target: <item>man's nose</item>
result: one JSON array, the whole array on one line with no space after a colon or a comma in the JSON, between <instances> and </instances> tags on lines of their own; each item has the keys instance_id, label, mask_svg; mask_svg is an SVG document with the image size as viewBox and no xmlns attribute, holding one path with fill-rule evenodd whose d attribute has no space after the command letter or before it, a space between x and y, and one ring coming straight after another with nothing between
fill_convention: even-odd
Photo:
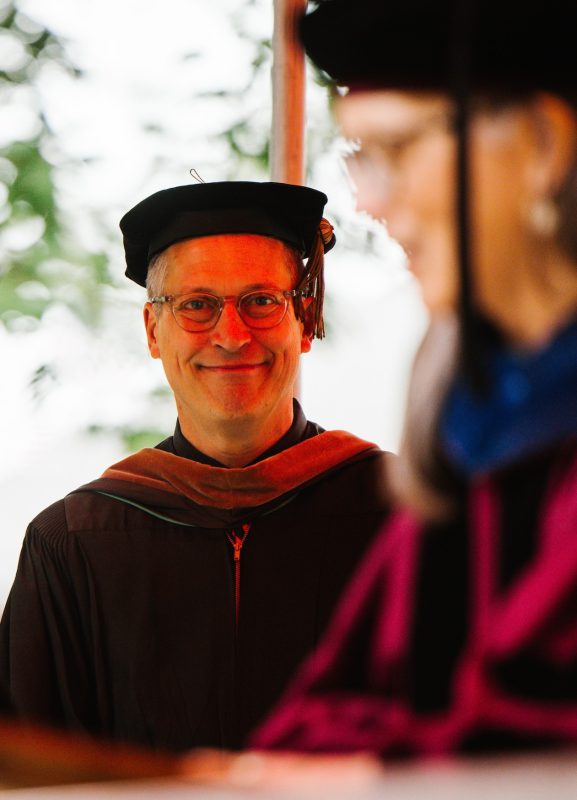
<instances>
[{"instance_id":1,"label":"man's nose","mask_svg":"<svg viewBox=\"0 0 577 800\"><path fill-rule=\"evenodd\" d=\"M225 302L218 321L211 332L211 340L214 345L225 349L230 352L235 352L239 350L251 341L252 337L251 330L242 319L236 307L235 303L231 301Z\"/></svg>"}]
</instances>

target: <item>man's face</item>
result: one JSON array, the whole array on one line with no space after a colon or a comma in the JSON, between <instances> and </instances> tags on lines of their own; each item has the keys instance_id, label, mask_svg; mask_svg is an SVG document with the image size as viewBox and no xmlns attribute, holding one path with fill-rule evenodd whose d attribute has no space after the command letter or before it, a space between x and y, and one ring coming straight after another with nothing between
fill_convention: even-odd
<instances>
[{"instance_id":1,"label":"man's face","mask_svg":"<svg viewBox=\"0 0 577 800\"><path fill-rule=\"evenodd\" d=\"M239 424L259 422L272 427L283 426L282 419L292 420L293 385L297 374L300 353L310 350L310 338L304 334L302 323L296 320L292 300L280 325L267 329L253 329L243 322L233 302L226 303L217 324L210 330L196 333L186 332L179 327L168 305L163 305L157 317L149 302L144 311L149 349L152 357L161 359L169 383L174 393L181 423L188 431L216 424L229 426L232 433ZM175 295L199 291L222 296L237 295L255 288L293 289L297 280L292 251L277 239L251 234L231 234L201 237L176 243L167 250L169 262L162 294Z\"/></svg>"}]
</instances>

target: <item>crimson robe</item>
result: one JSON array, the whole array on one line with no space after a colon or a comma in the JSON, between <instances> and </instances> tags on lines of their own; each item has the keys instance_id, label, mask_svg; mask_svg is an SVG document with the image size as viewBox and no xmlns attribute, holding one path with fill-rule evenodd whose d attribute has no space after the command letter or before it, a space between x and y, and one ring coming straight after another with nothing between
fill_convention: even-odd
<instances>
[{"instance_id":1,"label":"crimson robe","mask_svg":"<svg viewBox=\"0 0 577 800\"><path fill-rule=\"evenodd\" d=\"M449 523L426 525L404 510L392 515L358 569L321 644L290 687L280 705L251 740L255 748L335 752L370 750L388 756L433 755L577 743L577 446L574 441L546 449L470 483L459 515Z\"/></svg>"}]
</instances>

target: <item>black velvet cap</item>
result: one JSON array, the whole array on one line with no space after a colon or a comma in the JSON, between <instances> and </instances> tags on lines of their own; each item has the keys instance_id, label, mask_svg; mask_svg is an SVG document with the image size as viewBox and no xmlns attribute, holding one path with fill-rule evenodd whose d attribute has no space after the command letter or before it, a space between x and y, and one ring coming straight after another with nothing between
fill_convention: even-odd
<instances>
[{"instance_id":1,"label":"black velvet cap","mask_svg":"<svg viewBox=\"0 0 577 800\"><path fill-rule=\"evenodd\" d=\"M468 87L476 91L550 91L574 101L577 96L577 59L575 43L577 26L577 0L319 0L316 8L301 19L301 37L309 57L337 83L355 88L395 88L452 91L455 85L454 66L455 21L464 4L467 8L468 20L465 46L468 52Z\"/></svg>"},{"instance_id":2,"label":"black velvet cap","mask_svg":"<svg viewBox=\"0 0 577 800\"><path fill-rule=\"evenodd\" d=\"M273 182L214 182L179 186L156 192L139 203L124 215L119 224L123 234L127 267L125 275L145 287L148 264L153 256L178 241L210 235L237 233L253 233L276 238L298 249L304 257L308 257L317 233L327 199L326 194L307 187ZM324 246L325 252L334 245L334 238Z\"/></svg>"}]
</instances>

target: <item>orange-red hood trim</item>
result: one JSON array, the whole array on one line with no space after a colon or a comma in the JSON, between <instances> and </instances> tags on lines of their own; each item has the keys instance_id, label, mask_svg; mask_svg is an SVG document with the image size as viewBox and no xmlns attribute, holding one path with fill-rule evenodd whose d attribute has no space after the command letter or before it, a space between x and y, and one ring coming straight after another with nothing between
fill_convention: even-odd
<instances>
[{"instance_id":1,"label":"orange-red hood trim","mask_svg":"<svg viewBox=\"0 0 577 800\"><path fill-rule=\"evenodd\" d=\"M130 482L186 497L199 505L225 509L260 506L295 489L340 464L361 455L380 452L378 446L344 431L326 431L264 460L243 468L223 468L210 466L157 449L146 448L109 467L101 478Z\"/></svg>"}]
</instances>

